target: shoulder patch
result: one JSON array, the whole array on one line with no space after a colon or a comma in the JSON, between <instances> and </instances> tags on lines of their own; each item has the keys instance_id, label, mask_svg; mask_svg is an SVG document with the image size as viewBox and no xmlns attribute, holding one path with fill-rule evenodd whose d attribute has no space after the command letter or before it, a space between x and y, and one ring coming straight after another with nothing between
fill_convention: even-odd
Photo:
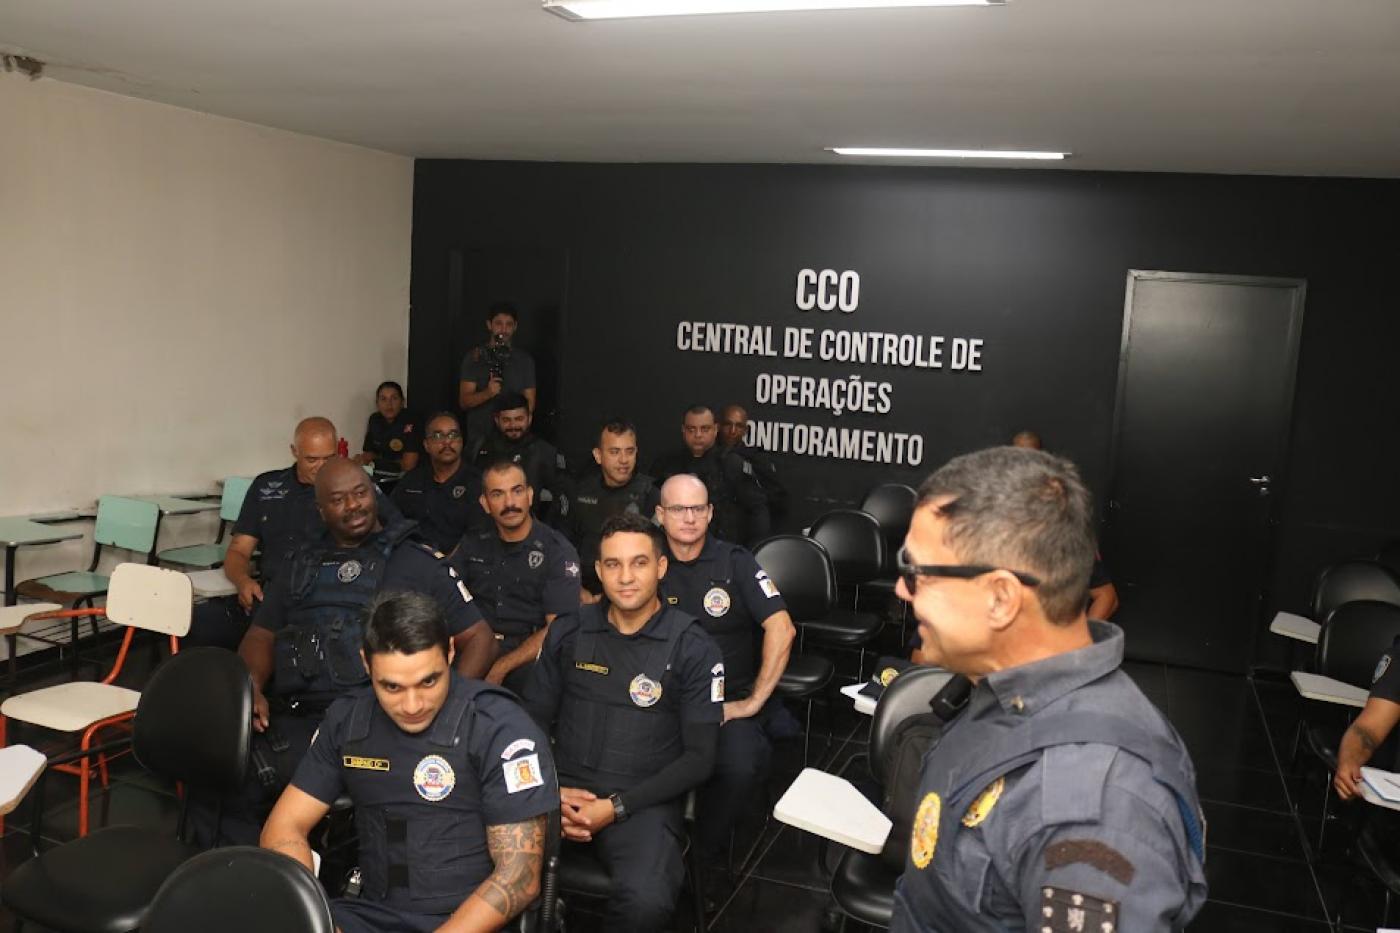
<instances>
[{"instance_id":1,"label":"shoulder patch","mask_svg":"<svg viewBox=\"0 0 1400 933\"><path fill-rule=\"evenodd\" d=\"M1047 886L1042 889L1040 929L1044 933L1081 933L1088 930L1097 933L1114 933L1118 929L1119 915L1119 903L1101 899L1075 891Z\"/></svg>"},{"instance_id":2,"label":"shoulder patch","mask_svg":"<svg viewBox=\"0 0 1400 933\"><path fill-rule=\"evenodd\" d=\"M1379 681L1387 672L1392 662L1391 654L1387 653L1382 656L1377 665L1374 671L1372 681L1373 684Z\"/></svg>"}]
</instances>

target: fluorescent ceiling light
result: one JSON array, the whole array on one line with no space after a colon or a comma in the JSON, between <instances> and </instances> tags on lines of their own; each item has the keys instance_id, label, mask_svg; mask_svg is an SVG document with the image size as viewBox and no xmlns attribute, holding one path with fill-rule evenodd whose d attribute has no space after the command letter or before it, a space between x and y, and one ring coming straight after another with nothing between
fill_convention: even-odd
<instances>
[{"instance_id":1,"label":"fluorescent ceiling light","mask_svg":"<svg viewBox=\"0 0 1400 933\"><path fill-rule=\"evenodd\" d=\"M854 9L955 6L985 6L1004 5L1007 0L544 0L544 8L567 19L580 20L738 13Z\"/></svg>"},{"instance_id":2,"label":"fluorescent ceiling light","mask_svg":"<svg viewBox=\"0 0 1400 933\"><path fill-rule=\"evenodd\" d=\"M827 151L846 156L909 158L953 158L986 159L1050 160L1064 160L1070 153L1065 152L1012 150L942 149L845 147L829 147Z\"/></svg>"}]
</instances>

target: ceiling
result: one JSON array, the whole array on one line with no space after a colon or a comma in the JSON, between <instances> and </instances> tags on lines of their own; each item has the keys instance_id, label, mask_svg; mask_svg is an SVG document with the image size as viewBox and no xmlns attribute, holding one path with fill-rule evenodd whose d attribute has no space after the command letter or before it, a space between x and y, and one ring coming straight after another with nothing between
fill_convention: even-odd
<instances>
[{"instance_id":1,"label":"ceiling","mask_svg":"<svg viewBox=\"0 0 1400 933\"><path fill-rule=\"evenodd\" d=\"M232 3L179 0L5 0L0 5L0 50L41 58L53 78L298 132L419 157L616 162L849 162L823 150L832 145L1062 149L1075 154L1066 162L1025 164L1080 169L1400 177L1400 0L1012 0L1004 7L843 11L571 23L541 10L538 0L242 0Z\"/></svg>"}]
</instances>

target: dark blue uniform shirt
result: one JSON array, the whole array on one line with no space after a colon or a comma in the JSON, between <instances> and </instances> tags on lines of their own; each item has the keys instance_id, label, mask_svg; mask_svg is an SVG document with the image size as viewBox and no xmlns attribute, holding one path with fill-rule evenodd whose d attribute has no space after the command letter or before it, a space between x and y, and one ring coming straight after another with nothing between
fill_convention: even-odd
<instances>
[{"instance_id":1,"label":"dark blue uniform shirt","mask_svg":"<svg viewBox=\"0 0 1400 933\"><path fill-rule=\"evenodd\" d=\"M520 542L504 542L494 528L465 535L450 559L452 565L464 581L495 633L506 642L508 651L545 624L545 615L557 616L576 611L580 603L580 567L577 552L563 535L538 520L533 520L530 534Z\"/></svg>"},{"instance_id":2,"label":"dark blue uniform shirt","mask_svg":"<svg viewBox=\"0 0 1400 933\"><path fill-rule=\"evenodd\" d=\"M287 560L302 542L312 540L325 533L325 527L316 505L314 484L300 482L294 466L259 474L254 480L245 498L232 533L257 538L260 552L259 573L265 583L275 580ZM376 491L380 522L386 526L401 517L398 510L383 494Z\"/></svg>"},{"instance_id":3,"label":"dark blue uniform shirt","mask_svg":"<svg viewBox=\"0 0 1400 933\"><path fill-rule=\"evenodd\" d=\"M745 548L707 536L700 554L694 561L681 562L667 549L668 569L661 583L662 594L669 603L696 617L721 648L726 674L725 692L727 700L742 700L750 694L761 663L762 622L778 612L787 610L776 585Z\"/></svg>"},{"instance_id":4,"label":"dark blue uniform shirt","mask_svg":"<svg viewBox=\"0 0 1400 933\"><path fill-rule=\"evenodd\" d=\"M402 471L402 458L405 453L421 453L421 425L416 415L403 409L392 423L377 411L369 417L363 446L363 451L374 454L373 468L376 480L396 478Z\"/></svg>"},{"instance_id":5,"label":"dark blue uniform shirt","mask_svg":"<svg viewBox=\"0 0 1400 933\"><path fill-rule=\"evenodd\" d=\"M481 487L481 473L476 467L464 460L451 477L440 484L434 480L431 462L423 462L403 476L394 489L391 500L406 517L417 522L421 536L439 551L450 554L464 534L473 530L483 530L492 527L492 522L480 503Z\"/></svg>"},{"instance_id":6,"label":"dark blue uniform shirt","mask_svg":"<svg viewBox=\"0 0 1400 933\"><path fill-rule=\"evenodd\" d=\"M292 785L327 805L347 791L358 807L367 802L356 798L357 787L375 796L374 805L395 811L401 818L415 813L430 819L449 803L468 806L465 832L454 833L443 853L434 856L456 863L431 865L464 879L462 900L491 873L493 866L486 840L486 828L528 821L558 808L560 798L547 738L525 712L503 692L451 672L448 698L439 717L465 696L473 705L459 722L453 740L466 743L467 774L446 764L441 735L433 735L437 719L419 734L402 732L375 701L367 741L349 742L349 725L357 700L372 691L366 687L332 703L310 749L293 776ZM386 852L362 853L362 865L371 860L386 861ZM403 853L411 863L415 852Z\"/></svg>"}]
</instances>

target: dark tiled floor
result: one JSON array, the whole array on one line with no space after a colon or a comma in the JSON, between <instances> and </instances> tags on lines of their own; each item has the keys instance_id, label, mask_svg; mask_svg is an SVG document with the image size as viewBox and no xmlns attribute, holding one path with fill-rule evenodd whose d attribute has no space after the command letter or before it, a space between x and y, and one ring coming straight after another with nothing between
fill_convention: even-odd
<instances>
[{"instance_id":1,"label":"dark tiled floor","mask_svg":"<svg viewBox=\"0 0 1400 933\"><path fill-rule=\"evenodd\" d=\"M1207 871L1212 897L1190 928L1194 931L1256 931L1313 933L1340 928L1374 930L1383 918L1383 892L1349 850L1347 828L1332 820L1322 857L1310 860L1318 831L1325 779L1318 773L1295 775L1291 762L1295 728L1303 707L1286 681L1276 676L1241 677L1131 662L1125 668L1153 702L1167 714L1189 746L1198 771L1198 787L1209 824ZM714 891L721 909L709 919L711 931L815 931L833 928L821 842L814 837L776 823L762 824L763 801L758 801L737 846L740 859L750 850L735 887ZM109 789L94 785L93 824L129 822L173 826L178 808L172 789L149 777L128 757L113 764ZM868 719L857 716L842 703L834 709L834 742L812 749L825 770L836 770L862 751ZM76 778L54 774L45 805L44 836L52 842L71 838L76 828ZM29 856L27 805L8 818L0 847L0 886L11 868ZM789 742L776 750L771 792L775 800L801 767L801 746ZM581 932L600 928L577 903L569 929ZM42 737L15 728L10 741L43 742ZM0 910L0 933L12 930L12 919ZM840 853L834 845L824 856L833 863ZM856 762L851 774L862 774L863 766ZM675 928L690 929L679 916Z\"/></svg>"}]
</instances>

